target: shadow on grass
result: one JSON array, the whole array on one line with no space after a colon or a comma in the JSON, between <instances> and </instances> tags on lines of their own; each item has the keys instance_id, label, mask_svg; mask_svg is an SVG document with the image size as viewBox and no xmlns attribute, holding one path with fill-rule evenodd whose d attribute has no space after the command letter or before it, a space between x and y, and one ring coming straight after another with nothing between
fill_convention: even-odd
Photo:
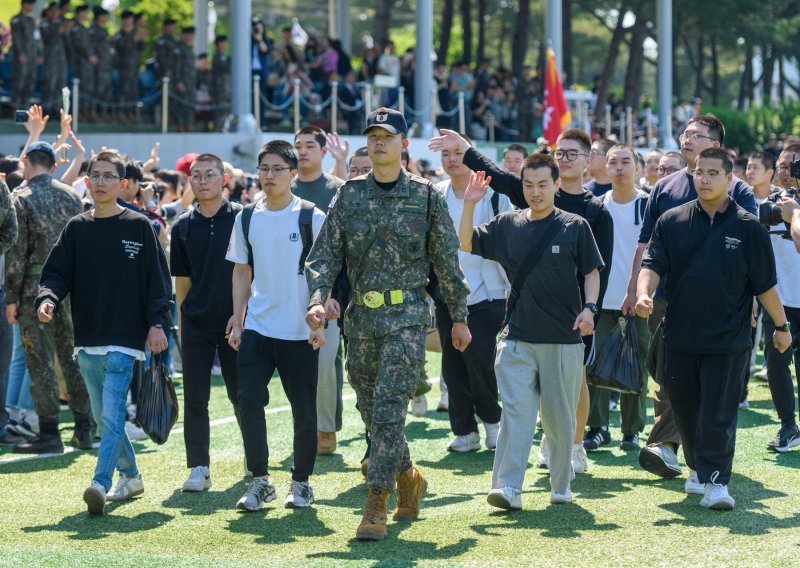
<instances>
[{"instance_id":1,"label":"shadow on grass","mask_svg":"<svg viewBox=\"0 0 800 568\"><path fill-rule=\"evenodd\" d=\"M800 469L800 452L796 451L783 453L773 452L768 451L762 460L766 463L790 468L794 470Z\"/></svg>"},{"instance_id":2,"label":"shadow on grass","mask_svg":"<svg viewBox=\"0 0 800 568\"><path fill-rule=\"evenodd\" d=\"M479 451L466 453L448 452L440 459L436 461L428 460L419 460L415 463L420 466L446 470L450 472L454 475L471 476L476 475L483 475L492 470L494 459L494 452L490 451Z\"/></svg>"},{"instance_id":3,"label":"shadow on grass","mask_svg":"<svg viewBox=\"0 0 800 568\"><path fill-rule=\"evenodd\" d=\"M83 512L65 517L56 524L50 524L38 526L23 527L22 531L28 533L41 533L56 532L71 533L68 538L76 540L96 540L119 534L144 532L160 527L175 517L162 512L153 511L142 513L133 517L116 516L111 513L124 503L118 505L113 507L107 506L105 515L99 516L91 516L87 512Z\"/></svg>"},{"instance_id":4,"label":"shadow on grass","mask_svg":"<svg viewBox=\"0 0 800 568\"><path fill-rule=\"evenodd\" d=\"M405 431L407 440L411 441L419 439L435 440L439 439L445 442L450 434L450 428L432 428L430 423L423 421L413 421L406 424Z\"/></svg>"},{"instance_id":5,"label":"shadow on grass","mask_svg":"<svg viewBox=\"0 0 800 568\"><path fill-rule=\"evenodd\" d=\"M640 480L615 478L605 478L594 475L584 475L582 474L575 477L571 484L572 491L577 494L579 499L584 500L596 500L611 499L622 493L635 489L637 485L641 485ZM536 475L535 480L532 484L535 487L540 488L548 493L550 492L550 482L547 470L535 470L543 474Z\"/></svg>"},{"instance_id":6,"label":"shadow on grass","mask_svg":"<svg viewBox=\"0 0 800 568\"><path fill-rule=\"evenodd\" d=\"M173 494L162 502L163 507L170 509L179 509L182 515L209 515L222 510L229 510L234 508L237 500L247 489L247 483L237 483L227 489L215 491L213 489L201 492L185 492L177 488Z\"/></svg>"},{"instance_id":7,"label":"shadow on grass","mask_svg":"<svg viewBox=\"0 0 800 568\"><path fill-rule=\"evenodd\" d=\"M462 538L458 542L443 546L434 542L407 540L402 538L402 532L409 527L411 523L400 523L389 521L386 540L378 542L372 541L361 541L351 538L348 542L349 551L321 552L308 555L309 559L328 559L370 562L370 566L377 567L390 567L424 566L428 562L434 560L446 560L451 562L467 553L477 545L477 539L471 538Z\"/></svg>"},{"instance_id":8,"label":"shadow on grass","mask_svg":"<svg viewBox=\"0 0 800 568\"><path fill-rule=\"evenodd\" d=\"M767 489L761 483L740 475L734 474L729 485L732 496L737 500L734 511L716 511L705 509L699 505L700 495L687 495L682 502L661 504L660 507L674 514L675 518L657 521L653 526L670 526L728 528L731 533L745 535L764 535L778 529L800 528L800 514L787 518L778 518L768 512L763 500L779 497L788 497L785 493Z\"/></svg>"},{"instance_id":9,"label":"shadow on grass","mask_svg":"<svg viewBox=\"0 0 800 568\"><path fill-rule=\"evenodd\" d=\"M8 463L0 462L0 478L6 474L19 474L52 470L61 470L67 468L79 458L88 452L83 451L75 451L67 454L50 456L39 459L32 457L24 461ZM13 458L25 456L23 454L13 454ZM88 454L96 456L96 450Z\"/></svg>"},{"instance_id":10,"label":"shadow on grass","mask_svg":"<svg viewBox=\"0 0 800 568\"><path fill-rule=\"evenodd\" d=\"M544 509L538 510L504 511L490 513L489 517L498 521L492 524L475 524L470 527L481 536L503 536L506 529L524 529L540 531L541 536L551 538L575 538L581 536L581 532L592 531L611 531L622 527L614 523L597 524L594 515L576 503L551 505Z\"/></svg>"},{"instance_id":11,"label":"shadow on grass","mask_svg":"<svg viewBox=\"0 0 800 568\"><path fill-rule=\"evenodd\" d=\"M274 514L274 508L270 507L254 512L241 512L236 519L229 521L229 530L234 533L249 534L258 537L254 542L265 544L284 544L301 540L306 537L322 537L331 535L335 532L318 519L318 514L315 508L293 509L290 518L282 517L278 518Z\"/></svg>"}]
</instances>

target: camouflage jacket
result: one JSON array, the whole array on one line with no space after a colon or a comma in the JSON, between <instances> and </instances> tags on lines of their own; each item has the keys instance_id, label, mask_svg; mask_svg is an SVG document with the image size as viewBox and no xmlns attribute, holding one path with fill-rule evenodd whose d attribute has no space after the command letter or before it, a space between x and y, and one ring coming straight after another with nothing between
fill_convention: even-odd
<instances>
[{"instance_id":1,"label":"camouflage jacket","mask_svg":"<svg viewBox=\"0 0 800 568\"><path fill-rule=\"evenodd\" d=\"M36 64L30 58L35 57L37 49L35 35L36 23L33 17L21 12L11 19L10 23L12 38L12 45L15 55L22 54L29 56L29 64Z\"/></svg>"},{"instance_id":2,"label":"camouflage jacket","mask_svg":"<svg viewBox=\"0 0 800 568\"><path fill-rule=\"evenodd\" d=\"M98 57L97 69L100 71L111 71L113 67L114 57L114 50L107 30L96 22L93 22L88 31L89 38L92 45L91 51Z\"/></svg>"},{"instance_id":3,"label":"camouflage jacket","mask_svg":"<svg viewBox=\"0 0 800 568\"><path fill-rule=\"evenodd\" d=\"M115 56L115 64L117 69L122 70L138 70L140 66L141 44L136 38L137 31L134 29L128 32L121 30L114 36L113 41Z\"/></svg>"},{"instance_id":4,"label":"camouflage jacket","mask_svg":"<svg viewBox=\"0 0 800 568\"><path fill-rule=\"evenodd\" d=\"M458 261L458 239L443 195L435 189L429 181L401 170L397 185L389 192L382 191L375 182L372 174L350 180L340 188L330 206L329 212L309 255L306 265L306 275L311 293L310 306L325 303L344 260L354 293L383 292L394 290L417 291L419 299L407 301L398 305L371 308L350 303L345 314L345 332L348 336L364 338L379 337L406 327L431 324L428 308L422 299L422 292L428 281L429 265L432 264L454 322L466 323L467 317L466 297L469 291Z\"/></svg>"},{"instance_id":5,"label":"camouflage jacket","mask_svg":"<svg viewBox=\"0 0 800 568\"><path fill-rule=\"evenodd\" d=\"M221 53L218 53L213 56L212 62L211 87L211 95L215 104L223 104L230 103L231 95L231 61L229 56Z\"/></svg>"},{"instance_id":6,"label":"camouflage jacket","mask_svg":"<svg viewBox=\"0 0 800 568\"><path fill-rule=\"evenodd\" d=\"M62 21L52 22L48 20L43 20L40 25L40 29L43 49L44 67L51 69L58 66L65 66L67 61L64 38L61 32Z\"/></svg>"},{"instance_id":7,"label":"camouflage jacket","mask_svg":"<svg viewBox=\"0 0 800 568\"><path fill-rule=\"evenodd\" d=\"M171 37L166 36L162 36L155 41L154 50L156 65L157 76L159 79L167 76L171 78L174 77L177 63L177 59L179 47L178 42Z\"/></svg>"},{"instance_id":8,"label":"camouflage jacket","mask_svg":"<svg viewBox=\"0 0 800 568\"><path fill-rule=\"evenodd\" d=\"M27 185L15 191L12 196L18 222L18 239L6 254L6 304L18 304L21 298L36 298L40 275L44 262L62 230L71 218L82 213L82 204L69 186L55 180L48 174L41 174L29 180Z\"/></svg>"},{"instance_id":9,"label":"camouflage jacket","mask_svg":"<svg viewBox=\"0 0 800 568\"><path fill-rule=\"evenodd\" d=\"M193 47L184 43L180 43L177 47L177 52L174 70L174 82L183 84L186 88L183 97L194 101L197 78L197 72Z\"/></svg>"},{"instance_id":10,"label":"camouflage jacket","mask_svg":"<svg viewBox=\"0 0 800 568\"><path fill-rule=\"evenodd\" d=\"M0 179L0 254L7 252L17 240L18 230L18 226L16 212L11 200L11 196L8 188L5 182Z\"/></svg>"},{"instance_id":11,"label":"camouflage jacket","mask_svg":"<svg viewBox=\"0 0 800 568\"><path fill-rule=\"evenodd\" d=\"M93 47L89 39L89 31L84 25L75 20L70 30L69 36L70 56L72 59L70 63L74 67L79 66L84 62L88 61L89 57L93 54Z\"/></svg>"}]
</instances>

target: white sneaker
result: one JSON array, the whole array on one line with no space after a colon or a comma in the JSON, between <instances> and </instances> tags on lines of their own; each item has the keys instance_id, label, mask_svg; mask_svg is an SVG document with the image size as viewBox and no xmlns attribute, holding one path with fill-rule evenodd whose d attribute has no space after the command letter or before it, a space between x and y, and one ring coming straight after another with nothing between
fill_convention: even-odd
<instances>
[{"instance_id":1,"label":"white sneaker","mask_svg":"<svg viewBox=\"0 0 800 568\"><path fill-rule=\"evenodd\" d=\"M551 504L561 504L570 503L572 500L572 494L570 489L568 488L565 493L560 493L553 490L551 493L550 500Z\"/></svg>"},{"instance_id":2,"label":"white sneaker","mask_svg":"<svg viewBox=\"0 0 800 568\"><path fill-rule=\"evenodd\" d=\"M311 506L315 502L313 491L309 483L292 480L290 489L284 501L284 508L306 508Z\"/></svg>"},{"instance_id":3,"label":"white sneaker","mask_svg":"<svg viewBox=\"0 0 800 568\"><path fill-rule=\"evenodd\" d=\"M236 508L249 511L256 511L261 509L265 503L270 502L276 498L276 492L271 479L264 479L257 476L248 487L244 495L237 501Z\"/></svg>"},{"instance_id":4,"label":"white sneaker","mask_svg":"<svg viewBox=\"0 0 800 568\"><path fill-rule=\"evenodd\" d=\"M106 497L108 501L123 501L139 495L144 492L144 487L141 475L131 478L129 478L122 474L121 473L116 484L109 492Z\"/></svg>"},{"instance_id":5,"label":"white sneaker","mask_svg":"<svg viewBox=\"0 0 800 568\"><path fill-rule=\"evenodd\" d=\"M423 417L427 413L428 407L427 398L423 395L414 397L411 401L412 413L415 417Z\"/></svg>"},{"instance_id":6,"label":"white sneaker","mask_svg":"<svg viewBox=\"0 0 800 568\"><path fill-rule=\"evenodd\" d=\"M549 460L550 456L549 445L548 447L546 436L543 434L541 439L540 446L536 461L536 467L543 469L549 469Z\"/></svg>"},{"instance_id":7,"label":"white sneaker","mask_svg":"<svg viewBox=\"0 0 800 568\"><path fill-rule=\"evenodd\" d=\"M685 483L685 493L692 494L705 495L705 484L699 482L698 476L696 470L690 470L689 475Z\"/></svg>"},{"instance_id":8,"label":"white sneaker","mask_svg":"<svg viewBox=\"0 0 800 568\"><path fill-rule=\"evenodd\" d=\"M496 450L500 426L499 423L492 424L488 423L484 423L485 435L485 445L487 449L492 450Z\"/></svg>"},{"instance_id":9,"label":"white sneaker","mask_svg":"<svg viewBox=\"0 0 800 568\"><path fill-rule=\"evenodd\" d=\"M732 510L735 505L735 500L728 492L727 485L711 483L705 483L704 496L699 503L703 507L716 510Z\"/></svg>"},{"instance_id":10,"label":"white sneaker","mask_svg":"<svg viewBox=\"0 0 800 568\"><path fill-rule=\"evenodd\" d=\"M521 491L511 486L506 486L501 489L492 489L487 496L487 502L491 505L498 508L509 510L522 510Z\"/></svg>"},{"instance_id":11,"label":"white sneaker","mask_svg":"<svg viewBox=\"0 0 800 568\"><path fill-rule=\"evenodd\" d=\"M448 411L449 405L449 395L447 390L443 390L439 401L437 405L437 412L444 412Z\"/></svg>"},{"instance_id":12,"label":"white sneaker","mask_svg":"<svg viewBox=\"0 0 800 568\"><path fill-rule=\"evenodd\" d=\"M466 452L475 451L480 449L480 438L478 432L473 432L466 435L456 435L454 439L448 444L447 449L448 451L459 452L461 453Z\"/></svg>"},{"instance_id":13,"label":"white sneaker","mask_svg":"<svg viewBox=\"0 0 800 568\"><path fill-rule=\"evenodd\" d=\"M146 440L150 437L137 425L129 421L126 421L125 426L125 431L128 437L132 441L141 441Z\"/></svg>"},{"instance_id":14,"label":"white sneaker","mask_svg":"<svg viewBox=\"0 0 800 568\"><path fill-rule=\"evenodd\" d=\"M183 491L188 492L199 492L211 488L212 484L210 476L210 469L206 466L198 466L191 468L188 479L183 483Z\"/></svg>"},{"instance_id":15,"label":"white sneaker","mask_svg":"<svg viewBox=\"0 0 800 568\"><path fill-rule=\"evenodd\" d=\"M588 464L587 454L582 442L578 444L573 444L572 455L571 461L574 473L586 473L589 467Z\"/></svg>"},{"instance_id":16,"label":"white sneaker","mask_svg":"<svg viewBox=\"0 0 800 568\"><path fill-rule=\"evenodd\" d=\"M100 483L93 481L89 487L84 491L83 498L84 502L86 503L89 514L94 515L102 515L106 499L106 492L104 488Z\"/></svg>"}]
</instances>

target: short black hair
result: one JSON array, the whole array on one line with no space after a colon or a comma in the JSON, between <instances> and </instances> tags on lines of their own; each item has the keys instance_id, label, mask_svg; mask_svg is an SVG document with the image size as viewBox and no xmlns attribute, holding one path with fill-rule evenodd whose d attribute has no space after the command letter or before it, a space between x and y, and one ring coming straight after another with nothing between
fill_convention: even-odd
<instances>
[{"instance_id":1,"label":"short black hair","mask_svg":"<svg viewBox=\"0 0 800 568\"><path fill-rule=\"evenodd\" d=\"M633 159L636 160L640 159L641 157L636 150L632 146L625 144L613 144L606 152L606 157L611 150L626 150L630 152Z\"/></svg>"},{"instance_id":2,"label":"short black hair","mask_svg":"<svg viewBox=\"0 0 800 568\"><path fill-rule=\"evenodd\" d=\"M209 153L204 153L197 156L192 162L190 166L190 170L199 162L209 162L214 164L219 171L221 175L225 174L224 164L221 158L216 155Z\"/></svg>"},{"instance_id":3,"label":"short black hair","mask_svg":"<svg viewBox=\"0 0 800 568\"><path fill-rule=\"evenodd\" d=\"M310 125L301 127L301 128L295 132L294 138L295 142L299 136L304 135L310 135L314 136L320 147L320 148L324 148L326 145L326 135L324 130L316 126Z\"/></svg>"},{"instance_id":4,"label":"short black hair","mask_svg":"<svg viewBox=\"0 0 800 568\"><path fill-rule=\"evenodd\" d=\"M560 174L558 165L551 154L539 153L530 154L523 162L522 167L522 174L526 168L533 170L543 168L550 168L551 177L554 182L558 180Z\"/></svg>"},{"instance_id":5,"label":"short black hair","mask_svg":"<svg viewBox=\"0 0 800 568\"><path fill-rule=\"evenodd\" d=\"M685 168L687 164L683 157L681 153L676 151L669 151L664 154L664 156L671 158L677 158L679 161L681 168Z\"/></svg>"},{"instance_id":6,"label":"short black hair","mask_svg":"<svg viewBox=\"0 0 800 568\"><path fill-rule=\"evenodd\" d=\"M142 168L138 161L134 160L128 160L125 164L125 179L127 179L135 182L139 182L143 181L144 177L144 173Z\"/></svg>"},{"instance_id":7,"label":"short black hair","mask_svg":"<svg viewBox=\"0 0 800 568\"><path fill-rule=\"evenodd\" d=\"M258 155L258 163L260 164L263 157L268 154L273 154L279 156L292 169L297 169L298 165L298 158L297 153L293 145L283 140L274 140L264 144Z\"/></svg>"},{"instance_id":8,"label":"short black hair","mask_svg":"<svg viewBox=\"0 0 800 568\"><path fill-rule=\"evenodd\" d=\"M181 177L179 172L174 170L158 170L154 175L158 180L163 182L168 185L177 190L178 186L179 186Z\"/></svg>"},{"instance_id":9,"label":"short black hair","mask_svg":"<svg viewBox=\"0 0 800 568\"><path fill-rule=\"evenodd\" d=\"M608 138L601 137L593 141L592 145L596 144L601 152L605 156L612 147L616 145L616 142Z\"/></svg>"},{"instance_id":10,"label":"short black hair","mask_svg":"<svg viewBox=\"0 0 800 568\"><path fill-rule=\"evenodd\" d=\"M125 179L126 169L125 163L120 155L116 152L106 150L100 152L91 158L88 165L87 173L90 174L95 164L99 162L104 162L111 163L114 167L120 179Z\"/></svg>"},{"instance_id":11,"label":"short black hair","mask_svg":"<svg viewBox=\"0 0 800 568\"><path fill-rule=\"evenodd\" d=\"M690 118L686 126L696 123L702 124L708 128L710 137L722 144L724 142L725 130L723 123L719 119L712 115L700 115Z\"/></svg>"},{"instance_id":12,"label":"short black hair","mask_svg":"<svg viewBox=\"0 0 800 568\"><path fill-rule=\"evenodd\" d=\"M31 164L36 167L42 167L48 169L52 168L55 164L55 161L51 155L47 153L42 151L35 150L27 153L26 157Z\"/></svg>"},{"instance_id":13,"label":"short black hair","mask_svg":"<svg viewBox=\"0 0 800 568\"><path fill-rule=\"evenodd\" d=\"M714 148L706 148L699 153L697 160L698 162L701 158L708 159L716 159L721 161L725 172L727 174L731 173L733 168L733 161L728 152L721 148L712 147Z\"/></svg>"},{"instance_id":14,"label":"short black hair","mask_svg":"<svg viewBox=\"0 0 800 568\"><path fill-rule=\"evenodd\" d=\"M572 128L563 132L557 139L557 141L562 140L572 140L578 142L586 154L590 151L592 143L591 139L585 131L576 128Z\"/></svg>"},{"instance_id":15,"label":"short black hair","mask_svg":"<svg viewBox=\"0 0 800 568\"><path fill-rule=\"evenodd\" d=\"M504 149L503 154L504 159L506 154L512 151L521 153L525 159L529 155L527 149L521 144L517 143L513 143Z\"/></svg>"},{"instance_id":16,"label":"short black hair","mask_svg":"<svg viewBox=\"0 0 800 568\"><path fill-rule=\"evenodd\" d=\"M17 170L18 171L20 159L12 156L7 156L0 159L0 172L7 175Z\"/></svg>"}]
</instances>

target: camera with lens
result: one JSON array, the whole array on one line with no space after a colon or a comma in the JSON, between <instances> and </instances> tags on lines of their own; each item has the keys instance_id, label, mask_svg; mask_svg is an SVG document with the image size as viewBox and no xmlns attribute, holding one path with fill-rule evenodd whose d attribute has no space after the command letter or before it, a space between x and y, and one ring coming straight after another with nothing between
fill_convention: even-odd
<instances>
[{"instance_id":1,"label":"camera with lens","mask_svg":"<svg viewBox=\"0 0 800 568\"><path fill-rule=\"evenodd\" d=\"M789 227L791 226L783 221L781 207L778 202L787 198L793 199L800 205L800 190L795 187L771 194L766 201L759 206L759 220L763 225L772 226L783 224L785 228L769 232L773 234L779 235L786 239L791 239ZM795 179L800 178L800 161L796 161L791 166L791 174Z\"/></svg>"}]
</instances>

